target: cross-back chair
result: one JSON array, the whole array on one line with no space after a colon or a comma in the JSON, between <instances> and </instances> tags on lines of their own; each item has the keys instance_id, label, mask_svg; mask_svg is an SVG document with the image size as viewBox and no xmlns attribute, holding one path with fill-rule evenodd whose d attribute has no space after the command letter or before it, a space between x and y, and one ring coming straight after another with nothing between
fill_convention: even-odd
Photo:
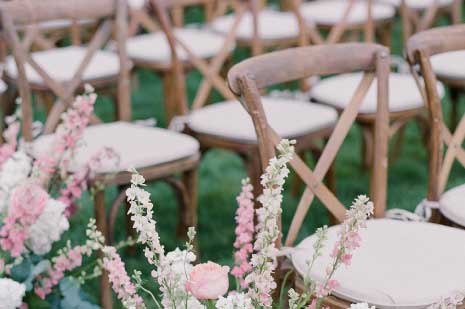
<instances>
[{"instance_id":1,"label":"cross-back chair","mask_svg":"<svg viewBox=\"0 0 465 309\"><path fill-rule=\"evenodd\" d=\"M465 211L463 205L465 198L465 185L460 185L446 190L449 178L454 162L457 161L465 168L465 152L463 146L465 135L465 116L461 118L455 130L450 130L446 123L440 97L436 89L432 87L436 82L437 76L434 65L434 59L442 54L465 51L465 25L452 26L437 28L418 33L410 38L407 43L407 57L412 66L419 65L421 74L425 81L425 85L422 89L427 99L431 132L429 142L429 183L427 201L424 205L433 209L434 215L432 219L436 221L441 221L441 217L446 218L446 222L465 227Z\"/></svg>"},{"instance_id":2,"label":"cross-back chair","mask_svg":"<svg viewBox=\"0 0 465 309\"><path fill-rule=\"evenodd\" d=\"M410 222L382 219L386 205L387 173L389 52L384 46L364 43L347 43L340 44L295 48L276 52L249 59L233 67L228 74L229 85L252 117L258 140L262 172L274 154L274 148L281 138L263 111L260 95L260 89L276 84L296 80L313 75L339 74L354 71L364 71L364 77L354 90L351 102L344 110L315 168L311 170L299 156L295 156L289 164L305 183L306 189L294 214L285 243L288 248L283 248L287 253L298 276L295 283L298 288L302 288L302 277L308 274L308 261L312 258L315 236L299 235L305 237L298 246L293 247L311 203L316 196L339 221L344 220L345 210L343 204L321 181L345 139L371 83L377 78L377 105L374 142L376 150L371 175L371 194L374 204L374 219L368 221L366 230L361 231L362 244L354 254L350 268L342 267L336 271L334 278L340 283L333 291L333 296L326 298L326 304L333 308L348 308L351 302L366 302L377 307L388 308L425 307L456 291L465 289L463 278L465 271L462 260L465 256L465 248L461 245L465 239L465 231L429 223ZM320 283L327 277L326 270L331 260L330 255L338 236L339 225L328 228L328 240L323 249L323 255L316 261L309 275ZM431 268L441 262L440 270ZM282 205L283 212L288 211L288 205Z\"/></svg>"},{"instance_id":3,"label":"cross-back chair","mask_svg":"<svg viewBox=\"0 0 465 309\"><path fill-rule=\"evenodd\" d=\"M415 118L425 133L426 125L424 101L416 86L415 79L406 72L392 72L389 76L390 81L389 86L389 109L390 121L389 136L399 135L392 150L392 159L399 156L406 123ZM360 72L339 75L325 79L312 87L310 95L313 101L331 106L341 111L345 108L350 101L351 91L357 84L361 78ZM365 16L365 22L362 27L364 31L364 41L373 42L375 35L374 19L376 10L375 10L377 2L351 0L345 3L345 13L340 24L333 27L327 40L321 40L316 34L313 43L318 44L325 44L333 38L341 39L346 24L351 12L358 10L358 16ZM359 111L357 122L362 130L362 154L364 158L364 166L368 167L371 163L370 159L373 151L373 146L371 142L373 134L372 125L375 120L376 106L376 99L375 88L372 86ZM391 8L390 13L391 18L395 12ZM442 95L443 93L442 85L439 85ZM363 10L365 14L361 15Z\"/></svg>"},{"instance_id":4,"label":"cross-back chair","mask_svg":"<svg viewBox=\"0 0 465 309\"><path fill-rule=\"evenodd\" d=\"M176 86L178 97L185 91L185 81L176 46L178 43L188 55L195 66L204 76L190 110L187 103L181 99L177 99L176 105L182 104L179 109L181 117L175 118L185 124L185 131L194 136L200 143L202 150L206 151L213 148L220 148L230 150L240 155L247 167L248 172L253 183L258 189L259 177L259 166L256 137L253 128L252 122L235 98L234 94L228 89L224 80L218 73L221 64L225 59L226 53L234 41L234 32L247 8L238 9L235 16L236 20L235 25L227 37L222 53L218 54L209 64L195 57L188 47L177 39L168 21L167 14L159 2L154 1L159 12L162 27L165 32L171 48L171 56L176 68L173 80ZM298 139L300 143L298 147L299 151L313 150L318 156L319 142L328 136L333 128L336 117L336 111L331 108L307 102L302 99L265 97L266 111L271 120L278 128L282 135ZM208 94L213 87L221 93L227 100L205 106ZM314 119L313 123L305 122L309 118ZM296 116L300 121L292 121Z\"/></svg>"},{"instance_id":5,"label":"cross-back chair","mask_svg":"<svg viewBox=\"0 0 465 309\"><path fill-rule=\"evenodd\" d=\"M61 18L88 18L104 20L97 32L97 40L91 41L88 53L75 76L80 76L98 45L114 28L118 48L115 55L119 68L116 76L118 99L117 103L121 121L109 123L100 123L90 126L84 131L82 144L75 153L69 170L77 170L85 165L92 156L105 147L113 148L119 158L119 165L104 164L95 170L95 176L90 180L90 184L95 187L94 201L95 215L98 229L106 236L108 242L112 243L118 209L125 199L125 188L129 187L131 175L127 170L132 167L136 168L148 181L161 180L165 181L175 189L179 202L177 236L185 235L188 227L196 225L196 177L199 158L199 143L190 136L164 129L147 127L131 123L130 84L129 80L130 64L126 54L127 6L125 0L101 0L97 2L90 0L44 0L38 1L16 0L0 6L1 18L6 27L9 43L14 49L14 61L18 74L17 78L21 100L22 124L22 135L26 142L32 143L32 155L39 155L47 152L53 140L53 134L48 134L47 128L55 128L60 118L60 114L50 113L44 134L32 140L32 126L33 116L31 88L35 85L29 83L25 64L27 60L35 68L41 67L22 50L18 38L11 25L30 21L39 22ZM111 290L105 273L102 277L101 302L103 308L111 308ZM105 202L105 187L116 186L123 188L111 206L108 213ZM74 95L61 84L49 83L62 93L62 109L67 108ZM91 84L98 85L99 80L89 80ZM127 229L132 230L130 223L127 217ZM48 77L41 70L41 76ZM106 63L96 63L101 66ZM181 175L180 179L174 176Z\"/></svg>"},{"instance_id":6,"label":"cross-back chair","mask_svg":"<svg viewBox=\"0 0 465 309\"><path fill-rule=\"evenodd\" d=\"M377 33L380 41L385 46L391 46L390 38L395 10L389 5L368 0L319 0L317 1L302 2L299 7L300 12L309 25L308 33L311 41L315 44L331 44L346 41L360 41L373 42ZM327 33L326 37L321 35L322 30Z\"/></svg>"},{"instance_id":7,"label":"cross-back chair","mask_svg":"<svg viewBox=\"0 0 465 309\"><path fill-rule=\"evenodd\" d=\"M151 70L161 75L163 84L166 121L169 125L172 118L180 112L177 108L183 104L173 104L178 98L185 101L186 97L176 95L182 90L177 88L177 84L173 81L176 62L173 61L172 46L165 32L170 31L175 41L177 55L180 59L180 64L186 73L193 69L199 69L204 73L208 71L209 80L223 95L227 95L228 88L220 80L218 75L235 44L233 35L225 37L212 31L205 27L173 27L172 13L173 7L181 6L192 3L192 0L181 0L165 1L157 0L153 2L148 0L148 7L160 6L156 14L152 14L151 20L157 27L157 31L147 28L148 33L137 35L128 39L127 47L129 56L136 66ZM197 99L197 101L204 101L210 92L204 90L202 98Z\"/></svg>"}]
</instances>

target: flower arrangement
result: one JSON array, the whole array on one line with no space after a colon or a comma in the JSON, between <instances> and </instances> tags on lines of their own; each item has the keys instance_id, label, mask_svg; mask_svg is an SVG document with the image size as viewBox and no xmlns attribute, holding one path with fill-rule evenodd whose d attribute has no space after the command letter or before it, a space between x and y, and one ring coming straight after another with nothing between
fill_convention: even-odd
<instances>
[{"instance_id":1,"label":"flower arrangement","mask_svg":"<svg viewBox=\"0 0 465 309\"><path fill-rule=\"evenodd\" d=\"M56 289L60 290L58 294L62 295L60 302L75 305L81 298L65 297L71 293L79 293L79 281L68 278L63 279L66 272L82 265L83 257L102 247L101 234L96 230L94 220L90 221L87 233L88 239L85 245L72 247L69 243L53 258L52 245L61 239L63 234L69 227L68 219L76 209L75 202L87 188L88 179L92 176L95 169L102 160L117 158L116 154L107 148L98 153L81 169L71 173L69 168L75 152L81 141L84 131L88 124L96 98L92 89L87 88L86 93L77 97L68 110L64 113L52 139L52 143L45 153L35 153L34 146L36 141L27 143L20 139L21 115L17 112L6 119L8 127L4 132L5 143L0 146L0 308L17 308L24 302L33 307L38 306Z\"/></svg>"},{"instance_id":2,"label":"flower arrangement","mask_svg":"<svg viewBox=\"0 0 465 309\"><path fill-rule=\"evenodd\" d=\"M191 227L188 232L188 239L184 249L177 248L167 254L161 243L153 214L154 206L150 199L150 194L144 190L145 179L134 170L130 187L126 192L127 200L130 205L129 213L138 234L138 242L144 245L145 258L154 268L151 274L158 284L159 292L151 292L143 286L140 277L140 272L136 271L131 280L114 248L106 246L103 250L106 254L104 265L117 296L126 308L146 308L142 296L146 294L151 298L158 308L216 308L220 309L284 307L284 304L275 303L272 296L277 286L274 277L276 271L279 252L276 243L280 233L278 220L281 214L282 193L284 184L289 172L287 165L294 155L294 141L282 140L277 147L278 156L271 159L261 180L263 194L256 200L263 206L255 211L254 206L253 188L247 179L242 182L242 190L237 198L238 208L236 214L235 264L232 270L227 266L222 266L211 261L194 265L195 257L192 244L195 237L195 230ZM321 308L323 299L338 284L332 277L341 265L350 265L351 253L359 246L361 240L357 230L365 227L365 222L373 211L373 204L364 196L359 196L347 213L346 221L341 225L340 238L333 251L331 263L328 267L326 282L317 283L310 278L305 278L305 291L301 294L289 289L289 308ZM326 227L318 230L314 254L310 262L311 266L321 254L326 238ZM229 274L236 278L237 285L236 290L229 292Z\"/></svg>"}]
</instances>

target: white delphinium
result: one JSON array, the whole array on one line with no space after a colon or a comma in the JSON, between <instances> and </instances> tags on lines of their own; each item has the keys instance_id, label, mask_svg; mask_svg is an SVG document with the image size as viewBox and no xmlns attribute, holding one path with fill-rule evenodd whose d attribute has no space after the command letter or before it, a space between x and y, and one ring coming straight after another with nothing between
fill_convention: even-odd
<instances>
[{"instance_id":1,"label":"white delphinium","mask_svg":"<svg viewBox=\"0 0 465 309\"><path fill-rule=\"evenodd\" d=\"M12 309L21 307L23 297L25 296L26 286L13 280L6 278L0 278L0 309Z\"/></svg>"},{"instance_id":2,"label":"white delphinium","mask_svg":"<svg viewBox=\"0 0 465 309\"><path fill-rule=\"evenodd\" d=\"M271 159L264 175L261 176L261 183L263 187L263 194L257 199L263 206L256 211L257 215L257 234L253 249L257 252L251 256L251 264L253 268L251 273L244 280L250 285L248 296L252 299L254 306L262 306L266 308L271 308L271 292L277 287L273 277L273 273L276 267L276 257L277 249L274 243L278 238L280 232L279 227L279 218L281 213L282 193L284 182L289 173L287 163L293 158L295 141L291 141L284 139L277 145L278 156Z\"/></svg>"},{"instance_id":3,"label":"white delphinium","mask_svg":"<svg viewBox=\"0 0 465 309\"><path fill-rule=\"evenodd\" d=\"M242 293L232 293L225 297L220 297L216 303L216 308L219 309L253 309L254 307L251 300L246 294Z\"/></svg>"},{"instance_id":4,"label":"white delphinium","mask_svg":"<svg viewBox=\"0 0 465 309\"><path fill-rule=\"evenodd\" d=\"M151 274L158 282L162 296L162 304L164 308L203 308L203 306L194 298L188 294L185 288L185 284L188 275L196 258L192 251L192 242L195 235L195 230L191 228L188 233L189 241L187 244L187 250L182 251L177 249L165 255L164 247L161 245L159 235L156 229L156 222L153 218L153 205L150 199L150 194L141 188L145 184L145 180L143 176L138 174L135 170L131 170L133 173L131 181L131 187L126 191L127 199L130 205L128 213L138 234L138 241L146 246L144 249L145 256L148 262L155 267Z\"/></svg>"},{"instance_id":5,"label":"white delphinium","mask_svg":"<svg viewBox=\"0 0 465 309\"><path fill-rule=\"evenodd\" d=\"M9 200L10 193L14 190L13 189L26 179L29 175L31 170L32 160L25 152L21 151L16 151L2 166L0 172L0 213L6 211Z\"/></svg>"},{"instance_id":6,"label":"white delphinium","mask_svg":"<svg viewBox=\"0 0 465 309\"><path fill-rule=\"evenodd\" d=\"M44 208L42 213L34 224L29 227L27 244L34 253L38 255L44 255L50 251L54 242L59 240L63 232L69 229L69 223L64 213L66 205L59 201L54 199L49 199Z\"/></svg>"},{"instance_id":7,"label":"white delphinium","mask_svg":"<svg viewBox=\"0 0 465 309\"><path fill-rule=\"evenodd\" d=\"M351 304L350 309L375 309L375 306L370 306L366 303L358 303L356 304Z\"/></svg>"}]
</instances>

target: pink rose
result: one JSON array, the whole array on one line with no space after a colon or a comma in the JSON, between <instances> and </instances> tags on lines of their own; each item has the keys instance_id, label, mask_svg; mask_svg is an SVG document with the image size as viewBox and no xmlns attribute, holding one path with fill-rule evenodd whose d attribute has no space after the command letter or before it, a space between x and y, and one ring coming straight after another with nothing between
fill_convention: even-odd
<instances>
[{"instance_id":1,"label":"pink rose","mask_svg":"<svg viewBox=\"0 0 465 309\"><path fill-rule=\"evenodd\" d=\"M195 265L189 275L189 279L186 284L186 289L195 297L200 300L216 299L223 295L228 291L229 286L228 273L230 268L226 266L222 266L212 262Z\"/></svg>"}]
</instances>

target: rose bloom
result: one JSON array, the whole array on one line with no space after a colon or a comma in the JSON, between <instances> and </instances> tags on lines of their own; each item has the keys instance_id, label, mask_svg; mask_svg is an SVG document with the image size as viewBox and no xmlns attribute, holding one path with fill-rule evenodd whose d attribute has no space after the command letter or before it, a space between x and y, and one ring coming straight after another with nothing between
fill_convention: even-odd
<instances>
[{"instance_id":1,"label":"rose bloom","mask_svg":"<svg viewBox=\"0 0 465 309\"><path fill-rule=\"evenodd\" d=\"M203 300L216 299L223 295L228 291L229 286L228 273L230 268L226 266L222 266L212 262L206 262L208 263L199 264L193 267L193 268L189 275L189 278L186 284L186 288L196 299Z\"/></svg>"}]
</instances>

